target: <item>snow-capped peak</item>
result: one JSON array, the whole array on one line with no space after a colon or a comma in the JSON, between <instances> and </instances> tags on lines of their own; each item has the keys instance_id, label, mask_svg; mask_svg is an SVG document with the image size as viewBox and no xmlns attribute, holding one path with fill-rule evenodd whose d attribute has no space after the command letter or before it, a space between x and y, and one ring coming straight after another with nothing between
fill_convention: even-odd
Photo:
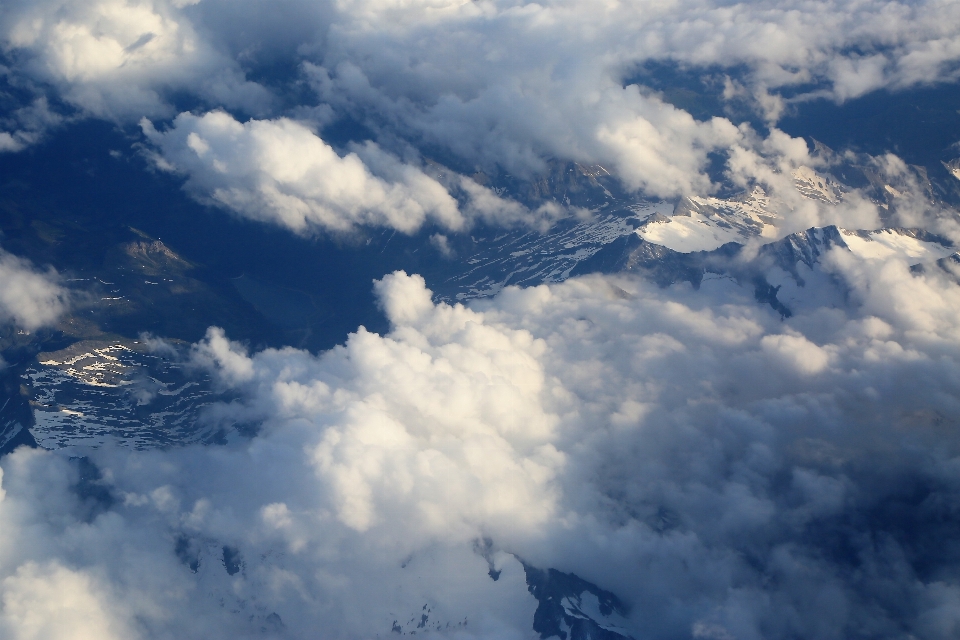
<instances>
[{"instance_id":1,"label":"snow-capped peak","mask_svg":"<svg viewBox=\"0 0 960 640\"><path fill-rule=\"evenodd\" d=\"M755 237L775 238L781 217L777 211L779 203L770 198L760 186L755 186L752 191L728 199L694 196L683 198L676 206L671 216L656 215L649 217L635 232L646 241L683 253L712 250L730 242L743 243Z\"/></svg>"}]
</instances>

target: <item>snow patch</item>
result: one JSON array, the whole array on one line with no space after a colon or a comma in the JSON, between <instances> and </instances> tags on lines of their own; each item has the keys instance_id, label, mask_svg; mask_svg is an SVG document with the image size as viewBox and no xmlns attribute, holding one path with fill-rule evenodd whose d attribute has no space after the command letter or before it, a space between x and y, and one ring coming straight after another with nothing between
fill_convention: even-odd
<instances>
[{"instance_id":1,"label":"snow patch","mask_svg":"<svg viewBox=\"0 0 960 640\"><path fill-rule=\"evenodd\" d=\"M677 206L671 216L652 216L635 232L643 239L681 253L714 250L727 243L734 242L742 244L754 237L775 238L777 233L776 223L781 219L776 204L758 185L750 193L736 198L726 199L693 196L682 200Z\"/></svg>"},{"instance_id":2,"label":"snow patch","mask_svg":"<svg viewBox=\"0 0 960 640\"><path fill-rule=\"evenodd\" d=\"M908 261L912 263L935 261L955 253L955 249L948 247L936 242L920 240L912 236L895 229L882 229L865 233L847 230L840 230L841 234L850 251L862 259L873 260L879 259L883 260L896 259Z\"/></svg>"}]
</instances>

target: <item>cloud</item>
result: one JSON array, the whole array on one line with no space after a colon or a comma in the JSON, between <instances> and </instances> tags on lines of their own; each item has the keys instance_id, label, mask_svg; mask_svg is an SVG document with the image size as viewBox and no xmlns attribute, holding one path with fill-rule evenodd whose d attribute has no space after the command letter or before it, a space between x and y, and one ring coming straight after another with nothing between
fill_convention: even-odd
<instances>
[{"instance_id":1,"label":"cloud","mask_svg":"<svg viewBox=\"0 0 960 640\"><path fill-rule=\"evenodd\" d=\"M4 50L14 59L13 76L43 85L82 113L127 122L174 117L174 103L188 102L206 110L221 108L279 122L290 115L328 125L332 116L365 124L383 149L412 145L428 156L436 150L464 165L528 176L543 171L547 160L557 158L608 167L631 189L663 197L711 191L707 170L712 156L744 144L744 130L723 117L700 121L635 82L636 71L651 60L723 74L736 76L737 95L748 93L767 120L774 123L786 104L779 92L807 88L790 100L827 96L841 102L880 88L901 89L923 83L955 80L960 46L960 17L954 4L938 0L910 4L891 1L729 4L698 0L603 5L433 2L396 3L377 1L307 3L289 0L270 12L259 3L183 2L160 0L101 0L91 3L49 1L6 3L2 17ZM11 150L24 146L9 131L0 144Z\"/></svg>"},{"instance_id":2,"label":"cloud","mask_svg":"<svg viewBox=\"0 0 960 640\"><path fill-rule=\"evenodd\" d=\"M205 419L245 428L225 445L148 451L122 449L20 450L4 457L0 506L0 629L12 638L181 637L374 637L398 629L443 637L527 638L536 606L520 562L575 573L622 598L631 635L644 638L955 637L960 626L955 504L959 495L960 285L939 268L916 274L899 261L863 260L838 250L829 252L806 287L794 286L795 313L788 319L756 300L753 288L724 277L660 288L637 278L592 276L528 289L511 288L468 307L436 303L423 278L397 271L374 285L391 330L383 336L359 327L343 344L319 355L291 348L250 352L216 327L186 353L191 365L209 371L234 400L209 406ZM699 1L618 5L410 2L283 3L295 20L249 3L104 1L7 4L1 12L5 52L19 61L13 72L45 85L81 113L142 124L155 165L183 175L186 189L200 201L302 233L346 233L369 225L409 232L434 224L437 249L449 252L446 236L476 223L541 225L569 212L550 202L532 210L460 174L421 160L436 150L463 165L529 176L555 157L610 167L628 188L662 196L710 191L707 167L719 152L734 186L760 184L790 211L784 231L830 222L861 228L880 224L880 212L863 192L829 203L802 198L793 183L796 169L827 169L851 156L821 157L774 127L766 137L721 117L700 121L629 79L644 60L740 71L728 94L751 92L771 125L786 107L780 89L807 86L840 102L873 90L953 79L958 37L954 3L718 4ZM0 253L0 316L29 330L53 321L68 305L55 275ZM956 224L924 200L922 180L896 156L868 159L892 190L889 219L956 233ZM5 120L0 149L21 150L57 119L40 103ZM316 132L344 115L367 126L376 139L336 149ZM196 98L203 108L174 116L176 96ZM268 68L302 69L302 76L269 76ZM303 80L316 95L304 105Z\"/></svg>"},{"instance_id":3,"label":"cloud","mask_svg":"<svg viewBox=\"0 0 960 640\"><path fill-rule=\"evenodd\" d=\"M17 55L19 71L32 80L55 87L61 99L87 114L110 119L136 120L143 116L167 115L172 112L168 98L172 92L184 91L224 106L243 108L255 112L269 105L270 97L261 87L245 80L236 63L217 49L204 33L198 31L183 11L195 2L135 0L100 0L92 3L54 0L47 2L7 2L1 14L4 27L0 33L5 51Z\"/></svg>"},{"instance_id":4,"label":"cloud","mask_svg":"<svg viewBox=\"0 0 960 640\"><path fill-rule=\"evenodd\" d=\"M0 125L9 131L0 131L0 152L16 152L40 141L49 130L54 129L63 124L65 119L59 114L51 110L45 97L41 96L33 99L31 103L14 111L0 122Z\"/></svg>"},{"instance_id":5,"label":"cloud","mask_svg":"<svg viewBox=\"0 0 960 640\"><path fill-rule=\"evenodd\" d=\"M304 353L288 350L264 352L249 359L224 341L222 333L211 332L199 352L229 352L229 356L218 358L216 370L226 381L241 382L254 393L251 411L258 416L277 415L319 424L337 416L307 452L315 473L330 490L330 506L342 522L359 531L387 527L396 535L408 526L414 538L427 532L469 539L485 521L518 528L534 526L550 514L553 500L548 484L563 458L549 443L555 420L537 401L546 383L535 357L544 347L527 333L483 326L482 318L463 307L435 309L421 277L395 273L376 285L386 314L398 325L398 337L383 337L360 330L344 345L318 360ZM286 371L281 382L274 367Z\"/></svg>"},{"instance_id":6,"label":"cloud","mask_svg":"<svg viewBox=\"0 0 960 640\"><path fill-rule=\"evenodd\" d=\"M463 232L478 222L500 227L527 226L546 231L557 219L573 215L590 216L589 212L548 200L531 208L448 168L420 160L414 151L401 158L372 142L353 144L341 155L306 124L285 118L241 122L222 110L202 114L182 113L162 132L145 118L140 124L149 143L147 154L158 168L184 175L186 189L199 201L223 208L248 218L278 224L301 234L321 232L348 233L362 227L389 227L410 234L431 223L446 231ZM877 205L857 189L847 189L843 198L831 203L806 197L797 190L795 175L814 166L828 170L844 158L825 153L812 154L804 140L792 137L774 128L765 139L746 129L732 129L726 178L746 190L762 184L782 219L777 231L781 236L814 226L837 224L846 228L875 228L881 225ZM928 220L934 212L909 169L896 157L862 160L905 190L897 214L905 221ZM649 166L696 181L696 162L685 168L674 166L665 157L648 157ZM681 192L694 189L694 183L673 185ZM708 180L697 184L707 190L712 188Z\"/></svg>"},{"instance_id":7,"label":"cloud","mask_svg":"<svg viewBox=\"0 0 960 640\"><path fill-rule=\"evenodd\" d=\"M397 125L429 144L445 147L464 160L489 170L499 167L525 176L545 169L544 159L558 157L584 163L608 165L628 187L663 196L709 190L712 186L703 172L709 152L728 147L740 138L737 128L723 118L700 124L688 114L650 95L643 96L636 86L622 87L619 81L598 69L577 69L573 76L550 81L550 68L528 68L528 62L516 68L510 60L474 70L477 85L461 92L439 86L432 88L436 95L392 97L393 89L377 89L379 75L403 76L408 69L361 69L348 59L336 67L335 72L307 64L307 68L322 99L348 112L369 110L388 115L391 128ZM484 57L477 51L478 60L467 63L471 67ZM511 66L510 70L495 71L500 65ZM486 77L494 86L484 87ZM374 115L370 125L379 126Z\"/></svg>"},{"instance_id":8,"label":"cloud","mask_svg":"<svg viewBox=\"0 0 960 640\"><path fill-rule=\"evenodd\" d=\"M342 345L319 355L288 348L249 353L215 329L191 351L194 364L209 369L237 398L218 407L218 418L257 425L258 436L227 445L155 451L89 450L102 475L82 486L69 453L20 450L3 460L3 583L19 619L38 619L50 602L34 594L90 580L90 610L135 635L191 637L303 636L321 626L333 637L376 636L428 613L437 637L527 637L535 607L518 560L571 572L617 594L629 607L627 623L634 637L840 637L866 633L950 637L957 625L953 502L959 490L956 459L960 343L954 320L960 307L960 287L944 273L913 274L900 262L858 261L836 249L822 266L848 294L841 307L801 306L788 320L754 300L752 289L723 278L660 289L640 279L592 276L530 289L511 288L470 308L433 303L422 278L397 272L375 284L392 329L384 336L359 329Z\"/></svg>"},{"instance_id":9,"label":"cloud","mask_svg":"<svg viewBox=\"0 0 960 640\"><path fill-rule=\"evenodd\" d=\"M157 167L186 175L186 188L200 201L231 210L245 217L275 223L302 234L320 231L344 234L362 226L383 226L411 234L428 222L450 231L462 231L478 219L506 227L521 224L541 226L570 213L568 208L549 201L532 210L515 201L503 198L467 177L444 170L407 163L372 142L354 145L343 157L304 124L285 118L240 122L225 112L217 111L198 116L186 112L179 115L168 130L158 131L148 119L141 122L144 133L157 150L150 153Z\"/></svg>"},{"instance_id":10,"label":"cloud","mask_svg":"<svg viewBox=\"0 0 960 640\"><path fill-rule=\"evenodd\" d=\"M11 322L24 329L31 331L41 326L53 323L69 307L69 295L59 284L57 274L52 269L46 272L39 271L28 261L0 250L0 320Z\"/></svg>"},{"instance_id":11,"label":"cloud","mask_svg":"<svg viewBox=\"0 0 960 640\"><path fill-rule=\"evenodd\" d=\"M128 624L121 624L119 615L111 609L112 595L103 594L89 575L62 567L54 562L44 566L28 563L20 566L15 574L4 579L2 586L3 615L0 619L0 626L5 627L5 636L17 640L38 640L48 638L68 640L86 640L96 638L107 640L133 639L137 637Z\"/></svg>"},{"instance_id":12,"label":"cloud","mask_svg":"<svg viewBox=\"0 0 960 640\"><path fill-rule=\"evenodd\" d=\"M319 229L343 233L363 224L391 227L409 233L421 226L428 217L444 227L458 229L465 224L456 202L441 185L416 168L402 163L370 143L342 157L307 127L291 120L238 122L225 112L210 112L200 117L185 113L178 116L171 129L158 133L147 120L142 124L149 141L160 147L162 166L188 174L187 188L203 199L251 218L271 221L301 233ZM369 165L377 167L388 179L373 175Z\"/></svg>"},{"instance_id":13,"label":"cloud","mask_svg":"<svg viewBox=\"0 0 960 640\"><path fill-rule=\"evenodd\" d=\"M630 188L664 196L710 190L705 173L708 154L742 143L740 132L724 118L697 122L688 113L663 102L657 94L628 83L636 69L648 61L673 62L685 68L726 69L742 78L767 117L782 112L783 105L771 91L813 84L818 93L842 101L882 87L901 88L920 82L952 79L959 34L949 19L957 9L939 2L908 5L893 2L788 4L753 3L728 5L704 2L608 4L603 7L550 3L533 5L454 3L397 5L372 1L343 4L322 49L304 66L322 100L380 130L441 146L468 162L521 174L542 171L544 158L557 157L611 168Z\"/></svg>"}]
</instances>

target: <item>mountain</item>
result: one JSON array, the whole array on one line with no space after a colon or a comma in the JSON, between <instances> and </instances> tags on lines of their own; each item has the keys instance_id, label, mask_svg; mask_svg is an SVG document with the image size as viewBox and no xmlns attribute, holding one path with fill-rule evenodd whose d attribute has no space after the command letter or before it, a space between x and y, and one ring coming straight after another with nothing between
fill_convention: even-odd
<instances>
[{"instance_id":1,"label":"mountain","mask_svg":"<svg viewBox=\"0 0 960 640\"><path fill-rule=\"evenodd\" d=\"M623 618L628 612L618 597L612 593L605 591L573 574L565 573L552 569L542 570L523 563L528 588L539 603L534 616L533 629L544 640L555 637L561 640L632 640L625 630L626 625Z\"/></svg>"},{"instance_id":2,"label":"mountain","mask_svg":"<svg viewBox=\"0 0 960 640\"><path fill-rule=\"evenodd\" d=\"M150 351L139 341L107 341L85 340L55 352L39 353L23 374L30 382L34 422L30 430L39 446L50 449L77 446L127 446L139 449L198 443L223 443L227 433L224 427L203 420L203 409L215 402L229 399L212 391L209 378L202 373L187 370L181 363Z\"/></svg>"},{"instance_id":3,"label":"mountain","mask_svg":"<svg viewBox=\"0 0 960 640\"><path fill-rule=\"evenodd\" d=\"M726 196L689 196L670 203L623 193L606 168L569 163L552 163L547 173L531 180L477 173L474 178L502 195L533 205L549 200L576 207L547 229L475 227L471 233L449 236L444 253L431 246L430 230L410 236L387 233L372 234L343 245L332 244L312 260L355 256L358 283L336 282L320 270L296 275L274 259L268 268L249 267L240 272L223 272L233 250L256 251L261 228L243 224L223 237L224 247L185 254L137 227L103 223L93 216L66 218L53 206L39 208L26 215L21 204L0 206L5 244L39 263L53 263L76 293L74 309L54 330L32 336L10 334L0 340L0 349L9 363L5 409L0 410L0 447L32 441L49 448L110 443L139 448L223 441L248 428L205 421L205 408L222 399L203 376L182 365L182 354L152 352L140 332L150 332L182 345L200 338L208 325L223 326L230 336L260 346L293 343L308 347L339 342L330 325L361 312L356 324L383 331L380 312L345 296L369 295L369 280L396 269L421 272L438 298L453 303L491 296L510 285L534 286L588 273L633 273L665 286L687 281L696 288L716 277L731 278L753 289L757 301L787 316L806 304L839 303L843 293L822 264L830 249L846 250L861 260L901 260L918 270L935 263L946 268L957 251L948 240L918 229L847 230L832 226L785 233L793 206L768 194L758 185ZM800 166L791 176L798 195L828 207L842 203L853 188L840 179L859 182L888 212L895 209L912 180L931 199L950 190L916 168L889 175L863 161L837 159L831 150L819 144L816 152L828 162L829 172ZM276 241L299 261L304 240L280 235ZM154 227L155 219L142 215L132 221ZM163 227L164 234L180 238L175 228ZM943 164L954 173L960 160Z\"/></svg>"}]
</instances>

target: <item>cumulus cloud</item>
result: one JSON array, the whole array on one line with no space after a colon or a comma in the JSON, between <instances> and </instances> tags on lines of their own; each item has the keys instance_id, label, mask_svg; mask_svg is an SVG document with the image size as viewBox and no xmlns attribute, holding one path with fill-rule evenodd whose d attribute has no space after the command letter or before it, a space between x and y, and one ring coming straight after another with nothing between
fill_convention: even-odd
<instances>
[{"instance_id":1,"label":"cumulus cloud","mask_svg":"<svg viewBox=\"0 0 960 640\"><path fill-rule=\"evenodd\" d=\"M197 2L174 0L101 0L93 3L57 0L49 2L6 2L1 15L4 27L0 36L5 51L15 54L21 61L19 66L31 79L57 87L62 99L88 114L106 118L137 119L145 115L168 115L171 111L168 100L173 91L186 91L217 104L257 111L267 107L271 98L262 88L245 80L236 63L219 50L184 14L184 10Z\"/></svg>"},{"instance_id":2,"label":"cumulus cloud","mask_svg":"<svg viewBox=\"0 0 960 640\"><path fill-rule=\"evenodd\" d=\"M957 439L960 287L945 273L912 274L901 262L859 261L836 249L822 267L846 289L846 306L804 306L786 320L730 279L705 280L699 291L682 284L661 290L639 279L590 277L528 289L511 288L470 308L434 303L422 278L400 272L384 277L375 288L393 328L383 336L360 329L341 346L317 355L290 348L249 353L213 329L190 356L237 393L237 400L214 408L211 418L258 425L258 436L227 445L152 452L88 451L102 475L82 486L74 463L55 453L21 450L4 459L2 567L6 625L42 619L51 603L38 595L69 585L89 584L88 623L113 633L158 637L300 637L322 626L332 638L386 634L426 614L437 637L528 637L535 607L518 560L574 573L616 593L630 607L624 624L635 637L842 637L865 634L948 638L957 631L958 567L950 531L956 525Z\"/></svg>"},{"instance_id":3,"label":"cumulus cloud","mask_svg":"<svg viewBox=\"0 0 960 640\"><path fill-rule=\"evenodd\" d=\"M319 228L334 231L347 231L360 224L389 226L407 232L417 229L428 216L447 228L459 228L464 224L455 201L441 185L418 170L382 152L372 143L342 157L305 126L291 120L238 122L225 112L211 112L199 117L185 112L178 116L170 130L160 133L147 120L142 125L148 138L160 148L162 165L188 174L187 188L204 199L252 218L273 221L299 232ZM393 179L389 181L373 175L360 154L372 159L372 163Z\"/></svg>"},{"instance_id":4,"label":"cumulus cloud","mask_svg":"<svg viewBox=\"0 0 960 640\"><path fill-rule=\"evenodd\" d=\"M395 4L363 1L343 5L322 50L306 68L321 98L347 113L364 115L369 126L390 131L402 130L429 143L442 145L466 160L521 173L541 170L544 157L560 157L609 167L631 187L665 196L710 188L704 172L708 153L741 142L737 130L723 118L701 123L630 82L632 72L647 61L671 61L686 67L747 68L745 80L759 107L769 117L782 111L783 103L772 91L803 84L818 86L818 94L844 100L881 87L904 87L915 83L952 79L958 39L954 6L937 2L906 5L892 2L721 5L696 0L690 2L593 5L488 3Z\"/></svg>"},{"instance_id":5,"label":"cumulus cloud","mask_svg":"<svg viewBox=\"0 0 960 640\"><path fill-rule=\"evenodd\" d=\"M106 640L136 638L128 624L122 624L122 615L112 610L115 597L102 593L90 576L80 571L72 571L54 562L41 567L31 562L20 566L15 574L4 579L2 589L3 615L0 622L5 629L4 636L18 640L39 640L45 638L54 638L68 640L84 640L101 637Z\"/></svg>"},{"instance_id":6,"label":"cumulus cloud","mask_svg":"<svg viewBox=\"0 0 960 640\"><path fill-rule=\"evenodd\" d=\"M240 122L225 112L217 111L198 116L186 112L179 115L168 130L158 131L148 119L140 123L147 138L157 149L151 154L158 167L186 175L186 188L199 200L234 211L244 217L276 223L302 234L315 231L348 232L360 226L385 226L410 234L429 222L448 230L460 231L477 219L501 225L544 224L569 213L567 208L548 202L532 210L515 201L503 198L467 177L441 170L444 175L427 175L428 169L403 161L372 142L354 145L343 157L304 124L286 118Z\"/></svg>"},{"instance_id":7,"label":"cumulus cloud","mask_svg":"<svg viewBox=\"0 0 960 640\"><path fill-rule=\"evenodd\" d=\"M32 330L55 321L68 308L68 293L59 285L57 274L52 270L44 272L38 270L28 261L0 250L0 320L13 322L18 326L28 330Z\"/></svg>"}]
</instances>

